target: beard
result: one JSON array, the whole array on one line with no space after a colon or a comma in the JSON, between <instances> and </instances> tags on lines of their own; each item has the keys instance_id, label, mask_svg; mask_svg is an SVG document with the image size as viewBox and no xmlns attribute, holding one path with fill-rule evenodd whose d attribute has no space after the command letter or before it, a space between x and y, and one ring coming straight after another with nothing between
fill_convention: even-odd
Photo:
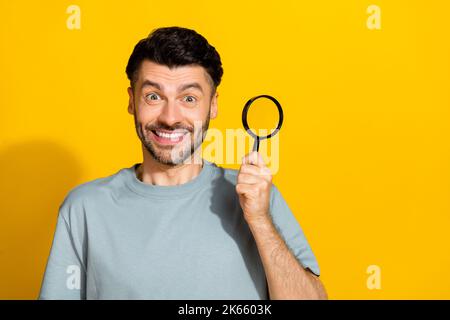
<instances>
[{"instance_id":1,"label":"beard","mask_svg":"<svg viewBox=\"0 0 450 320\"><path fill-rule=\"evenodd\" d=\"M195 126L178 123L172 126L169 126L163 123L157 122L153 124L146 124L145 127L137 120L136 112L134 113L134 117L136 132L142 144L149 153L155 160L164 165L175 166L187 162L196 152L203 142L209 127L210 117L210 113L208 110L207 117L204 121L198 121L193 125ZM174 145L169 145L163 146L157 144L148 137L157 129L172 130L184 130L187 132L182 141Z\"/></svg>"}]
</instances>

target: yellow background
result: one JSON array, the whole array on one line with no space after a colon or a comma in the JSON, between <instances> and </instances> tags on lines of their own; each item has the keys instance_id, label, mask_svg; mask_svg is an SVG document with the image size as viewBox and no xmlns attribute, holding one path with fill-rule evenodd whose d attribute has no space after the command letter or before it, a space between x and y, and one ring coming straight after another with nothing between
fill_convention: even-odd
<instances>
[{"instance_id":1,"label":"yellow background","mask_svg":"<svg viewBox=\"0 0 450 320\"><path fill-rule=\"evenodd\" d=\"M127 103L125 67L134 45L154 28L175 25L193 28L205 36L221 54L225 73L219 89L219 117L210 124L218 129L241 128L241 109L248 98L263 93L277 96L285 109L285 122L280 133L280 168L274 180L301 224L321 266L322 278L331 299L450 298L450 147L450 43L449 2L440 0L420 1L146 1L11 1L1 0L0 5L0 196L0 298L36 299L53 236L58 206L68 191L80 183L110 174L141 160L140 144L135 132L132 116L127 113ZM68 30L66 8L73 3L81 8L81 30ZM368 30L366 8L372 4L381 7L381 30ZM368 265L378 265L381 269L381 290L369 290L366 285Z\"/></svg>"}]
</instances>

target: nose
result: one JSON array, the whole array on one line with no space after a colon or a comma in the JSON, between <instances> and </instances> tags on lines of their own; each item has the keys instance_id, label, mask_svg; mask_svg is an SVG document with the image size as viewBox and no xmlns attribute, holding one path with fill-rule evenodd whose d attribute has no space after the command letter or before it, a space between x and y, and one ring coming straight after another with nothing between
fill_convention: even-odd
<instances>
[{"instance_id":1,"label":"nose","mask_svg":"<svg viewBox=\"0 0 450 320\"><path fill-rule=\"evenodd\" d=\"M169 100L162 108L161 112L158 117L159 122L166 124L168 126L173 126L174 124L182 122L182 114L179 108L174 101Z\"/></svg>"}]
</instances>

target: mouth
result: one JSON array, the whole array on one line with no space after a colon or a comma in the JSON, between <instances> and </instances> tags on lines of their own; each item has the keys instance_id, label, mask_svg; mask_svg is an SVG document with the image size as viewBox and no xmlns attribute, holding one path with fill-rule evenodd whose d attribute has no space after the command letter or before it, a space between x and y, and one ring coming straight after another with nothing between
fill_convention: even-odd
<instances>
[{"instance_id":1,"label":"mouth","mask_svg":"<svg viewBox=\"0 0 450 320\"><path fill-rule=\"evenodd\" d=\"M165 130L151 130L151 138L159 144L166 145L174 145L180 143L189 132L185 130L182 131L178 130L169 131Z\"/></svg>"}]
</instances>

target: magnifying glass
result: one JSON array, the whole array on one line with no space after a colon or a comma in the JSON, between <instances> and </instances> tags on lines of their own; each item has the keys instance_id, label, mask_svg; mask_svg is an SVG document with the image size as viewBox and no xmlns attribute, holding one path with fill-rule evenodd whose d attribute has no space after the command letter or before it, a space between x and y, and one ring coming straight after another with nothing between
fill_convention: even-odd
<instances>
[{"instance_id":1,"label":"magnifying glass","mask_svg":"<svg viewBox=\"0 0 450 320\"><path fill-rule=\"evenodd\" d=\"M259 151L259 144L261 140L268 139L272 137L277 134L281 127L283 122L283 111L281 106L279 102L273 97L269 95L260 95L254 97L247 101L244 107L242 115L242 119L243 125L248 134L252 136L255 139L253 147L253 151ZM250 128L247 120L250 106L258 99L258 106L253 108L257 113L250 118L257 120L259 126L253 126L252 129L257 127L262 128L270 128L271 132L267 135L262 136L257 134L253 131ZM273 104L277 107L278 113L278 123L275 128L272 124L275 124L273 114L274 109Z\"/></svg>"}]
</instances>

